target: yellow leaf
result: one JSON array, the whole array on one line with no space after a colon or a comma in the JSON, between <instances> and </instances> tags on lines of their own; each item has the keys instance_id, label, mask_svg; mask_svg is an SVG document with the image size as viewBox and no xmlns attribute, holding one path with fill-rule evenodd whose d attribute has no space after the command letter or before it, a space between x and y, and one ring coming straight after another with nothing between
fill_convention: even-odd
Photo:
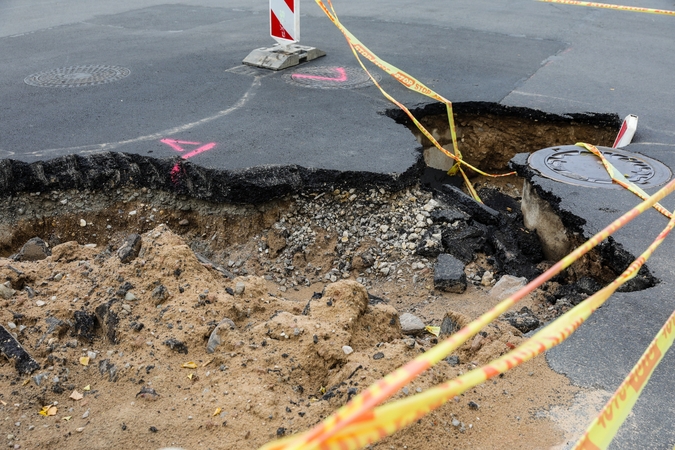
<instances>
[{"instance_id":1,"label":"yellow leaf","mask_svg":"<svg viewBox=\"0 0 675 450\"><path fill-rule=\"evenodd\" d=\"M67 417L63 417L62 420L64 420L68 421L73 417L71 416L65 416Z\"/></svg>"},{"instance_id":2,"label":"yellow leaf","mask_svg":"<svg viewBox=\"0 0 675 450\"><path fill-rule=\"evenodd\" d=\"M88 385L84 387L83 390L84 391L90 391L91 389L90 385Z\"/></svg>"},{"instance_id":3,"label":"yellow leaf","mask_svg":"<svg viewBox=\"0 0 675 450\"><path fill-rule=\"evenodd\" d=\"M322 395L326 393L326 388L322 386L319 390L320 394L322 394Z\"/></svg>"},{"instance_id":4,"label":"yellow leaf","mask_svg":"<svg viewBox=\"0 0 675 450\"><path fill-rule=\"evenodd\" d=\"M214 417L218 415L222 412L222 408L218 407L218 409L217 407L213 414Z\"/></svg>"},{"instance_id":5,"label":"yellow leaf","mask_svg":"<svg viewBox=\"0 0 675 450\"><path fill-rule=\"evenodd\" d=\"M47 416L52 416L57 414L58 409L56 406L52 405L47 405L42 408L39 412L40 415Z\"/></svg>"},{"instance_id":6,"label":"yellow leaf","mask_svg":"<svg viewBox=\"0 0 675 450\"><path fill-rule=\"evenodd\" d=\"M192 380L192 379L194 375L195 374L191 373L186 377L191 380Z\"/></svg>"},{"instance_id":7,"label":"yellow leaf","mask_svg":"<svg viewBox=\"0 0 675 450\"><path fill-rule=\"evenodd\" d=\"M22 384L23 386L27 385L30 381L30 377L29 379L24 380Z\"/></svg>"},{"instance_id":8,"label":"yellow leaf","mask_svg":"<svg viewBox=\"0 0 675 450\"><path fill-rule=\"evenodd\" d=\"M74 390L69 397L70 398L76 401L79 400L81 400L83 398L83 394L78 392L77 390Z\"/></svg>"},{"instance_id":9,"label":"yellow leaf","mask_svg":"<svg viewBox=\"0 0 675 450\"><path fill-rule=\"evenodd\" d=\"M79 360L80 364L84 366L88 366L90 358L87 356L82 356L84 357L80 357Z\"/></svg>"},{"instance_id":10,"label":"yellow leaf","mask_svg":"<svg viewBox=\"0 0 675 450\"><path fill-rule=\"evenodd\" d=\"M425 326L425 330L430 333L437 337L439 336L440 332L440 327L432 326Z\"/></svg>"},{"instance_id":11,"label":"yellow leaf","mask_svg":"<svg viewBox=\"0 0 675 450\"><path fill-rule=\"evenodd\" d=\"M208 361L202 364L202 367L206 367L207 366L214 361L214 358L213 358Z\"/></svg>"},{"instance_id":12,"label":"yellow leaf","mask_svg":"<svg viewBox=\"0 0 675 450\"><path fill-rule=\"evenodd\" d=\"M183 363L181 367L184 368L192 369L196 369L198 367L196 363L194 362L186 362L188 363Z\"/></svg>"}]
</instances>

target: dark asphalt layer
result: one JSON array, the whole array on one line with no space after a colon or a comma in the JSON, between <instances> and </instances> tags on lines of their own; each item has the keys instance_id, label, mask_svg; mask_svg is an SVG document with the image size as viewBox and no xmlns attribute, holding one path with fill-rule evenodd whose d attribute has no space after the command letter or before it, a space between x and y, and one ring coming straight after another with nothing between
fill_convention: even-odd
<instances>
[{"instance_id":1,"label":"dark asphalt layer","mask_svg":"<svg viewBox=\"0 0 675 450\"><path fill-rule=\"evenodd\" d=\"M177 4L147 0L111 2L7 0L0 2L0 157L32 162L69 154L116 151L166 158L179 155L163 138L197 143L179 145L187 153L210 143L212 148L189 159L206 168L234 170L270 164L296 164L304 167L397 174L416 164L418 144L409 131L382 113L392 107L373 86L350 89L313 89L289 82L289 75L320 66L353 69L359 68L341 35L312 1L302 0L302 44L319 47L329 55L282 74L243 68L240 61L254 48L268 46L266 2L190 0ZM557 113L595 112L639 115L640 121L634 143L627 150L643 153L675 169L675 17L605 10L524 0L380 1L336 0L335 5L344 24L378 55L412 74L452 101L487 101ZM675 306L672 237L657 252L648 265L662 283L644 292L614 295L570 340L547 354L549 363L578 385L613 391ZM675 444L675 351L669 352L611 448L672 449ZM624 191L579 188L536 177L532 182L561 198L560 208L585 220L584 232L591 235L638 201ZM91 87L55 88L29 86L22 80L33 73L64 67L94 64L116 65L132 70L123 80ZM617 241L637 256L665 224L665 219L652 212L617 234ZM384 87L410 107L429 102L380 73ZM623 4L674 10L673 0L634 0ZM675 200L665 200L666 207L675 208Z\"/></svg>"}]
</instances>

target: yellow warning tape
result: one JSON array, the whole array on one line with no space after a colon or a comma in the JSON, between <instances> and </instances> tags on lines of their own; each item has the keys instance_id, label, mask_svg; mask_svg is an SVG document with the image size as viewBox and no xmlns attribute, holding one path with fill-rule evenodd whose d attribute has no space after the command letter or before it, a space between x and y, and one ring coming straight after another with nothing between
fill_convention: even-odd
<instances>
[{"instance_id":1,"label":"yellow warning tape","mask_svg":"<svg viewBox=\"0 0 675 450\"><path fill-rule=\"evenodd\" d=\"M613 167L593 145L577 143L598 156L614 181L645 200L623 215L516 293L447 339L372 385L322 422L309 431L267 444L260 450L355 450L378 441L413 422L457 395L498 374L517 366L565 340L622 284L634 276L675 225L675 218L657 202L675 190L675 179L652 196L648 196ZM642 255L613 282L559 318L513 351L487 365L417 395L382 406L376 407L420 374L440 361L542 284L555 276L620 228L651 207L655 207L670 219L668 225ZM462 164L484 175L488 175L464 162L458 149L451 103L406 73L380 59L351 34L338 20L330 0L326 0L331 10L326 7L322 0L315 0L335 25L341 30L359 63L386 98L401 108L426 137L441 151L457 162L453 169L458 169L465 179L473 196L478 198L462 168ZM359 53L407 87L446 104L455 154L446 151L402 104L386 93L360 60ZM611 440L614 434L604 430L602 438ZM612 425L618 427L621 421L618 417Z\"/></svg>"},{"instance_id":2,"label":"yellow warning tape","mask_svg":"<svg viewBox=\"0 0 675 450\"><path fill-rule=\"evenodd\" d=\"M375 442L383 437L418 420L432 410L440 406L452 398L474 387L531 359L565 340L599 307L615 292L617 288L634 276L675 225L675 220L671 220L667 227L642 255L631 264L628 269L609 285L572 309L536 334L516 349L486 365L476 369L455 379L428 390L421 394L391 403L375 409L373 414L365 420L360 420L321 444L321 449L356 449ZM649 360L641 365L635 372L641 369L654 368L656 353L653 349L648 355ZM635 385L639 383L643 387L647 377L641 372L628 380ZM672 324L666 324L672 339ZM619 421L617 416L614 422L618 430ZM581 447L588 450L596 447ZM626 415L630 408L626 408Z\"/></svg>"},{"instance_id":3,"label":"yellow warning tape","mask_svg":"<svg viewBox=\"0 0 675 450\"><path fill-rule=\"evenodd\" d=\"M541 2L565 4L598 8L644 13L666 15L675 16L675 11L667 10L646 8L602 3L570 0L537 0Z\"/></svg>"},{"instance_id":4,"label":"yellow warning tape","mask_svg":"<svg viewBox=\"0 0 675 450\"><path fill-rule=\"evenodd\" d=\"M315 0L329 18L344 35L356 59L375 85L387 99L402 109L425 137L439 150L455 161L455 165L447 172L452 175L459 171L464 179L468 190L476 201L481 201L463 169L462 164L479 174L490 177L513 176L514 172L495 175L486 173L464 161L458 146L452 106L451 102L422 83L411 75L381 59L368 48L341 24L333 7L331 0L326 0L330 9L324 4L323 0ZM399 102L386 92L367 69L360 58L359 54L377 66L409 89L445 104L448 117L454 154L442 147L436 140L403 104Z\"/></svg>"},{"instance_id":5,"label":"yellow warning tape","mask_svg":"<svg viewBox=\"0 0 675 450\"><path fill-rule=\"evenodd\" d=\"M620 282L625 282L636 274L639 267L635 263L613 284L596 293L594 300L589 298L514 351L496 361L492 365L475 370L466 375L413 397L374 409L379 404L390 397L417 376L440 361L539 286L566 268L602 241L675 190L675 179L656 193L617 219L519 291L503 301L471 323L434 347L372 385L310 431L265 445L263 450L358 449L396 431L427 412L439 406L458 393L462 386L468 386L515 366L516 361L532 358L534 350L545 351L547 345L555 345L571 334L585 319L582 314L589 314L617 288ZM642 254L640 266L649 255Z\"/></svg>"},{"instance_id":6,"label":"yellow warning tape","mask_svg":"<svg viewBox=\"0 0 675 450\"><path fill-rule=\"evenodd\" d=\"M583 450L598 450L607 448L621 425L627 417L655 369L675 340L675 311L669 318L615 393L589 427L586 432L576 444L574 449Z\"/></svg>"}]
</instances>

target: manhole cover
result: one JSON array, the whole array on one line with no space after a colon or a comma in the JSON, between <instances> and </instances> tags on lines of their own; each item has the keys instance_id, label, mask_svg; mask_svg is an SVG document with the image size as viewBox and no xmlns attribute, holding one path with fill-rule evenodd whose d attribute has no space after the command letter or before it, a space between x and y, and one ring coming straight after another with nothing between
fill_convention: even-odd
<instances>
[{"instance_id":1,"label":"manhole cover","mask_svg":"<svg viewBox=\"0 0 675 450\"><path fill-rule=\"evenodd\" d=\"M285 80L290 83L310 88L323 89L348 89L365 87L372 85L372 82L367 74L363 69L359 68L332 66L318 66L299 69L289 74L284 75ZM375 79L379 81L379 77L374 75Z\"/></svg>"},{"instance_id":2,"label":"manhole cover","mask_svg":"<svg viewBox=\"0 0 675 450\"><path fill-rule=\"evenodd\" d=\"M598 157L583 148L573 145L567 145L542 149L531 154L528 160L530 167L537 170L541 175L564 183L591 187L622 188L613 182ZM671 177L671 172L668 167L656 160L637 154L607 147L597 147L613 166L623 174L627 179L643 189L659 186L667 182Z\"/></svg>"},{"instance_id":3,"label":"manhole cover","mask_svg":"<svg viewBox=\"0 0 675 450\"><path fill-rule=\"evenodd\" d=\"M98 85L108 83L119 80L126 77L130 74L130 69L118 66L96 65L87 65L85 66L75 66L55 69L41 72L30 75L24 79L24 82L29 85L41 87L72 87Z\"/></svg>"}]
</instances>

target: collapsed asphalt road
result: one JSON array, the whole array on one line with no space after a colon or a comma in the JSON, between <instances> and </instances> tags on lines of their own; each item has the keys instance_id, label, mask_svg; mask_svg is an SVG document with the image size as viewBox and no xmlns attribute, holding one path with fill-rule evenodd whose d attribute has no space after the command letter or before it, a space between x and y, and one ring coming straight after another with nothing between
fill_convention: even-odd
<instances>
[{"instance_id":1,"label":"collapsed asphalt road","mask_svg":"<svg viewBox=\"0 0 675 450\"><path fill-rule=\"evenodd\" d=\"M374 184L387 182L394 188L410 184L420 164L417 141L407 130L382 113L391 108L370 85L335 90L332 80L320 90L294 83L291 73L268 73L242 67L239 62L253 48L268 45L264 7L243 2L202 2L173 5L133 2L83 8L75 4L48 14L29 2L9 6L0 17L2 68L0 78L0 156L31 163L68 155L86 155L101 151L124 152L135 156L100 156L83 165L71 157L58 164L76 173L102 161L143 161L129 177L167 178L176 163L165 158L187 156L197 167L185 169L206 180L197 190L205 195L218 190L220 176L246 192L250 171L283 172L289 193L306 182L305 171L327 174L328 182L344 186L360 181L358 172L369 172ZM640 115L640 127L630 151L646 154L673 168L673 95L668 82L675 67L671 43L675 33L672 18L523 1L483 4L467 1L453 3L452 9L438 1L419 6L402 1L363 5L355 1L335 4L345 24L383 58L409 71L453 101L485 101L532 108L558 114L585 112ZM645 292L617 294L567 343L548 354L550 364L580 385L613 391L674 306L669 291L674 278L669 264L669 240L648 263L659 284ZM672 371L675 357L667 355L614 444L615 448L672 448L675 436L661 417L673 416L673 393L666 375ZM575 216L581 235L590 235L637 201L629 192L584 188L554 182L534 175L529 180L544 197L547 192L562 217ZM294 71L358 67L340 35L311 3L303 6L303 43L321 48L329 55ZM23 79L52 69L95 65L129 68L128 75L105 84L67 88L28 85ZM660 229L664 219L651 212L615 237L633 256L640 253ZM4 162L3 184L14 189L22 182L20 164ZM382 85L408 104L425 102L384 77ZM655 1L650 7L673 8L669 1ZM279 183L271 183L265 192L277 190ZM18 189L38 190L37 184ZM162 161L146 163L148 156ZM43 187L53 181L45 177Z\"/></svg>"}]
</instances>

